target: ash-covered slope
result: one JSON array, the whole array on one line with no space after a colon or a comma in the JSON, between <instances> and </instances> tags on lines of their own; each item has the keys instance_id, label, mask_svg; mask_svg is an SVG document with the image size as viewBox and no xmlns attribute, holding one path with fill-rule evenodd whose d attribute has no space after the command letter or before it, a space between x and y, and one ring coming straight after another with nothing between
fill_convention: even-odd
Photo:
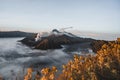
<instances>
[{"instance_id":1,"label":"ash-covered slope","mask_svg":"<svg viewBox=\"0 0 120 80\"><path fill-rule=\"evenodd\" d=\"M56 36L54 35L50 36L45 38L39 42L37 42L39 43L35 45L35 48L40 49L44 49L44 50L48 49L52 49L61 48L61 45L66 45L70 44L81 43L85 42L92 41L92 39L81 38L77 37L71 37L65 34L63 35Z\"/></svg>"},{"instance_id":2,"label":"ash-covered slope","mask_svg":"<svg viewBox=\"0 0 120 80\"><path fill-rule=\"evenodd\" d=\"M22 42L22 43L35 48L38 49L46 50L49 49L55 49L62 48L61 45L67 45L71 44L80 43L90 42L94 41L94 39L88 38L84 38L78 37L75 35L71 33L64 32L60 32L56 30L54 30L51 32L53 33L45 37L41 37L41 39L37 41L35 41L35 36L27 37L20 41Z\"/></svg>"},{"instance_id":3,"label":"ash-covered slope","mask_svg":"<svg viewBox=\"0 0 120 80\"><path fill-rule=\"evenodd\" d=\"M103 44L107 43L110 41L98 40L97 40L89 38L85 38L79 37L71 33L65 32L61 32L55 29L54 29L51 34L47 35L48 36L43 36L39 37L40 39L36 41L36 35L35 35L28 37L27 37L20 41L22 42L22 43L28 46L33 47L36 49L46 50L49 49L57 49L62 48L62 45L69 45L66 47L66 51L68 51L72 49L77 50L77 48L89 48L93 50L94 53L95 51L95 53L101 48Z\"/></svg>"}]
</instances>

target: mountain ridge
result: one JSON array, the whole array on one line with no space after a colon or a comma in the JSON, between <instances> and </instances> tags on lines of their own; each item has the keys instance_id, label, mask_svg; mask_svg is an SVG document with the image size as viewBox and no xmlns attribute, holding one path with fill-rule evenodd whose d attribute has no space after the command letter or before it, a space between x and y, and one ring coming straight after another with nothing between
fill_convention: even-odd
<instances>
[{"instance_id":1,"label":"mountain ridge","mask_svg":"<svg viewBox=\"0 0 120 80\"><path fill-rule=\"evenodd\" d=\"M25 37L30 36L36 34L34 33L29 32L17 31L0 31L0 38L13 37Z\"/></svg>"}]
</instances>

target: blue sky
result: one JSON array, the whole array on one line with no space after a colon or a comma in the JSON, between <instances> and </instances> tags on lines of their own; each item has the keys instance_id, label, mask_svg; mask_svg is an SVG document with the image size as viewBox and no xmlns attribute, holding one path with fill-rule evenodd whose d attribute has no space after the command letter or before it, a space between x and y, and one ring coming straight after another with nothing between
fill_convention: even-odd
<instances>
[{"instance_id":1,"label":"blue sky","mask_svg":"<svg viewBox=\"0 0 120 80\"><path fill-rule=\"evenodd\" d=\"M84 31L110 33L120 33L120 0L0 0L0 29L3 30L15 30L30 31L34 32L45 31L50 31L50 30L55 28L59 29L61 28L68 27L72 26L74 30Z\"/></svg>"}]
</instances>

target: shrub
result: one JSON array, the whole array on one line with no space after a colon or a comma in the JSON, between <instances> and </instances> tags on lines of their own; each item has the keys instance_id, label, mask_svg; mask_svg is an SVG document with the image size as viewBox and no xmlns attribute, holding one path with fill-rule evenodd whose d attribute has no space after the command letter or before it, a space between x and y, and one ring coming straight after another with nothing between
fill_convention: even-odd
<instances>
[{"instance_id":1,"label":"shrub","mask_svg":"<svg viewBox=\"0 0 120 80\"><path fill-rule=\"evenodd\" d=\"M48 68L45 68L41 70L41 72L43 75L38 79L35 80L120 80L120 43L116 42L109 42L108 44L104 44L100 50L96 52L98 53L94 55L82 56L74 55L74 59L70 61L65 65L63 65L63 69L61 74L57 77L55 77L55 72L57 71L56 67L52 67L52 69ZM28 80L30 79L26 79L24 80Z\"/></svg>"}]
</instances>

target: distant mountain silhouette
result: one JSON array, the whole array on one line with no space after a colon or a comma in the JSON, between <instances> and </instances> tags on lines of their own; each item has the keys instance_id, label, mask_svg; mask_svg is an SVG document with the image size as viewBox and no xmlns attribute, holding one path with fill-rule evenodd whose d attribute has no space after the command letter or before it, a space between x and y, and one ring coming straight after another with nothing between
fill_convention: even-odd
<instances>
[{"instance_id":1,"label":"distant mountain silhouette","mask_svg":"<svg viewBox=\"0 0 120 80\"><path fill-rule=\"evenodd\" d=\"M36 33L31 33L19 31L0 31L0 38L5 37L26 37L34 35Z\"/></svg>"}]
</instances>

